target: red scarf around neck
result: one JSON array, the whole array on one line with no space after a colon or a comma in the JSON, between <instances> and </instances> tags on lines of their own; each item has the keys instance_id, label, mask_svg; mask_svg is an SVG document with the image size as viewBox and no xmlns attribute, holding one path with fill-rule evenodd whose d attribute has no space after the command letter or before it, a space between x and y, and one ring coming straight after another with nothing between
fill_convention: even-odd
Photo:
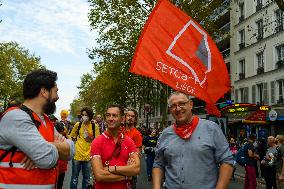
<instances>
[{"instance_id":1,"label":"red scarf around neck","mask_svg":"<svg viewBox=\"0 0 284 189\"><path fill-rule=\"evenodd\" d=\"M121 143L123 142L124 138L124 137L123 133L119 132L118 135L118 140L117 140L115 148L113 152L112 157L118 157L119 153L120 155L121 147ZM110 135L106 130L104 133L107 137L108 137L113 140L114 138L114 137Z\"/></svg>"},{"instance_id":2,"label":"red scarf around neck","mask_svg":"<svg viewBox=\"0 0 284 189\"><path fill-rule=\"evenodd\" d=\"M190 139L191 136L195 130L198 124L199 120L200 119L196 116L194 116L191 122L187 124L178 126L177 126L176 122L173 126L173 128L176 134L183 139L187 140Z\"/></svg>"}]
</instances>

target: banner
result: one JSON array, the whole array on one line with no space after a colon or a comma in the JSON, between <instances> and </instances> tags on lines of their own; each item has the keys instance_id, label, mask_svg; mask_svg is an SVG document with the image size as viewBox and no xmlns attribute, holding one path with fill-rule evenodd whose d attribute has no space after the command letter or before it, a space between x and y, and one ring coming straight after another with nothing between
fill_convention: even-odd
<instances>
[{"instance_id":1,"label":"banner","mask_svg":"<svg viewBox=\"0 0 284 189\"><path fill-rule=\"evenodd\" d=\"M130 72L152 78L160 81L175 89L196 97L206 102L209 113L220 116L220 113L214 105L216 101L226 93L230 88L230 82L227 70L222 56L214 42L203 28L190 17L167 0L159 1L149 17L145 25L137 45L135 54L130 68Z\"/></svg>"}]
</instances>

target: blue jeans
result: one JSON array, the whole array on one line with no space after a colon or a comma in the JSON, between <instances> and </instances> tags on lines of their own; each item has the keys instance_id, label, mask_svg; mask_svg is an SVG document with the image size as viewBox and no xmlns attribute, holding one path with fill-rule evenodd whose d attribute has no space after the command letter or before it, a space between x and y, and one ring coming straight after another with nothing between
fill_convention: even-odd
<instances>
[{"instance_id":1,"label":"blue jeans","mask_svg":"<svg viewBox=\"0 0 284 189\"><path fill-rule=\"evenodd\" d=\"M87 187L91 184L90 181L91 166L90 161L78 161L73 159L72 162L72 173L70 185L70 189L77 189L78 179L79 174L82 167L83 182L82 180L82 189L87 189Z\"/></svg>"},{"instance_id":2,"label":"blue jeans","mask_svg":"<svg viewBox=\"0 0 284 189\"><path fill-rule=\"evenodd\" d=\"M155 155L155 154L150 153L146 155L148 156L146 158L147 172L147 176L150 177L152 176L152 171Z\"/></svg>"}]
</instances>

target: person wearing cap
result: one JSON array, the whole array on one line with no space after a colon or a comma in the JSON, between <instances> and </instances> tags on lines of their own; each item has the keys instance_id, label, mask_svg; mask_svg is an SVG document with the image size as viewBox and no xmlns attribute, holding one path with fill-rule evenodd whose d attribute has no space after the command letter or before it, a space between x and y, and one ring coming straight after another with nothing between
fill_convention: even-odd
<instances>
[{"instance_id":1,"label":"person wearing cap","mask_svg":"<svg viewBox=\"0 0 284 189\"><path fill-rule=\"evenodd\" d=\"M186 94L176 91L171 94L168 100L169 109L176 122L171 126L165 129L159 138L152 172L152 179L153 189L162 189L161 184L164 178L165 183L165 188L170 189L226 189L230 181L233 170L233 157L231 151L230 153L229 145L220 127L214 122L200 118L192 114L193 103Z\"/></svg>"}]
</instances>

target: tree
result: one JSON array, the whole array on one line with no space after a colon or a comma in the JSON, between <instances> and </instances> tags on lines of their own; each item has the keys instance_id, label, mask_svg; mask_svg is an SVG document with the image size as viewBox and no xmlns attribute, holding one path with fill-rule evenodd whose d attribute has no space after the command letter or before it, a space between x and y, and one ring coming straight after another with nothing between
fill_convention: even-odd
<instances>
[{"instance_id":1,"label":"tree","mask_svg":"<svg viewBox=\"0 0 284 189\"><path fill-rule=\"evenodd\" d=\"M118 103L124 105L131 105L136 107L140 107L147 103L153 106L160 106L160 104L166 104L167 87L159 82L140 76L134 75L128 72L139 36L148 17L155 5L157 1L151 0L138 1L136 0L112 0L108 1L102 0L89 0L91 7L89 15L89 21L92 29L97 31L99 35L96 42L100 45L88 50L89 58L94 61L94 69L87 83L84 76L81 81L79 98L86 103L90 104L96 111L103 112L107 104L112 103ZM175 0L174 3L197 21L203 24L209 33L219 32L217 31L214 23L210 17L210 13L224 2L223 0L205 1L192 0L190 4L188 0ZM167 113L167 108L163 107L164 115Z\"/></svg>"},{"instance_id":2,"label":"tree","mask_svg":"<svg viewBox=\"0 0 284 189\"><path fill-rule=\"evenodd\" d=\"M71 122L72 120L72 122L76 121L76 119L78 116L79 114L80 116L80 112L83 107L85 107L85 103L80 99L74 99L72 103L70 105L70 110L71 108L70 114L72 118Z\"/></svg>"},{"instance_id":3,"label":"tree","mask_svg":"<svg viewBox=\"0 0 284 189\"><path fill-rule=\"evenodd\" d=\"M29 72L35 69L42 68L44 67L40 63L40 58L30 54L28 50L25 49L15 42L11 42L7 43L0 43L0 68L1 66L0 75L0 99L6 106L8 99L15 98L22 99L22 84L25 77Z\"/></svg>"}]
</instances>

